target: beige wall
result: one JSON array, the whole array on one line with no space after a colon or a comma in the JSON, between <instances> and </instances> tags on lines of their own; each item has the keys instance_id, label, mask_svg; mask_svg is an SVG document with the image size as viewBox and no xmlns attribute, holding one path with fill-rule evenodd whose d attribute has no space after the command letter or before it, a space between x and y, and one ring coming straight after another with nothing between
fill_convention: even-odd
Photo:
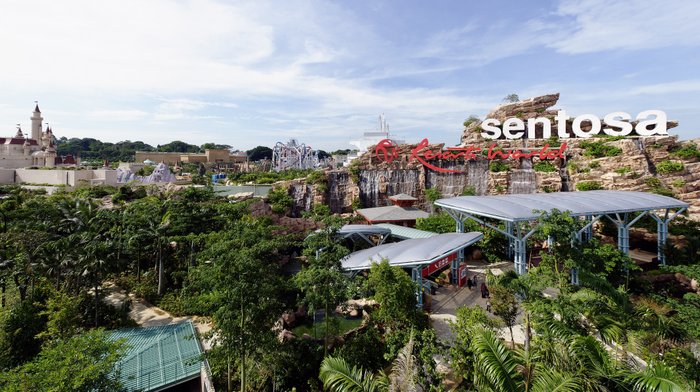
<instances>
[{"instance_id":1,"label":"beige wall","mask_svg":"<svg viewBox=\"0 0 700 392\"><path fill-rule=\"evenodd\" d=\"M117 185L117 175L116 170L107 169L89 170L50 170L18 169L14 170L0 169L0 183L5 184L11 184L15 183L61 185L74 186L82 184L98 184Z\"/></svg>"},{"instance_id":2,"label":"beige wall","mask_svg":"<svg viewBox=\"0 0 700 392\"><path fill-rule=\"evenodd\" d=\"M148 159L157 163L163 162L170 165L174 165L181 161L181 155L183 154L178 153L156 152L149 152L137 151L135 154L135 162L140 163Z\"/></svg>"},{"instance_id":3,"label":"beige wall","mask_svg":"<svg viewBox=\"0 0 700 392\"><path fill-rule=\"evenodd\" d=\"M226 163L233 162L241 163L247 161L245 156L230 155L228 150L207 149L204 154L196 153L179 153L151 152L137 151L135 154L135 162L140 163L148 159L157 163L163 162L169 165L174 165L179 162L194 163L211 163L222 162Z\"/></svg>"}]
</instances>

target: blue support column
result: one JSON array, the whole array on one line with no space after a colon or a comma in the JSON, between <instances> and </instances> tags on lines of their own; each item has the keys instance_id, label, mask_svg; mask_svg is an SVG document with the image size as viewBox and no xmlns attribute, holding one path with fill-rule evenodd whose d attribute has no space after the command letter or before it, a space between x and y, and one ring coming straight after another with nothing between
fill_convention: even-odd
<instances>
[{"instance_id":1,"label":"blue support column","mask_svg":"<svg viewBox=\"0 0 700 392\"><path fill-rule=\"evenodd\" d=\"M460 263L464 262L465 256L465 252L463 248L458 251L458 256L451 261L451 281L453 284L457 284L459 280L458 272ZM456 232L460 233L464 233L464 224L462 220L457 221L456 228Z\"/></svg>"},{"instance_id":2,"label":"blue support column","mask_svg":"<svg viewBox=\"0 0 700 392\"><path fill-rule=\"evenodd\" d=\"M423 289L422 282L422 269L424 269L421 266L412 268L412 277L417 286L416 298L417 302L417 308L421 309L423 306L423 297L422 293Z\"/></svg>"},{"instance_id":3,"label":"blue support column","mask_svg":"<svg viewBox=\"0 0 700 392\"><path fill-rule=\"evenodd\" d=\"M519 238L514 241L515 265L516 272L520 275L527 273L526 243L527 241Z\"/></svg>"},{"instance_id":4,"label":"blue support column","mask_svg":"<svg viewBox=\"0 0 700 392\"><path fill-rule=\"evenodd\" d=\"M670 211L671 210L667 209L662 217L654 213L649 213L657 222L657 257L661 265L666 265L665 249L668 236L668 228L670 221L685 210L685 208L682 208L669 217Z\"/></svg>"},{"instance_id":5,"label":"blue support column","mask_svg":"<svg viewBox=\"0 0 700 392\"><path fill-rule=\"evenodd\" d=\"M593 216L588 214L585 218L587 224L587 228L585 232L586 233L585 240L586 241L590 241L593 237L593 226L594 225L590 224L593 220Z\"/></svg>"},{"instance_id":6,"label":"blue support column","mask_svg":"<svg viewBox=\"0 0 700 392\"><path fill-rule=\"evenodd\" d=\"M661 265L666 265L665 248L668 235L668 222L665 220L657 220L657 257Z\"/></svg>"},{"instance_id":7,"label":"blue support column","mask_svg":"<svg viewBox=\"0 0 700 392\"><path fill-rule=\"evenodd\" d=\"M507 236L508 243L507 254L509 258L514 256L514 245L513 238L509 236ZM506 232L507 232L512 235L513 231L513 223L511 222L506 221L505 224L506 228Z\"/></svg>"},{"instance_id":8,"label":"blue support column","mask_svg":"<svg viewBox=\"0 0 700 392\"><path fill-rule=\"evenodd\" d=\"M629 230L628 217L628 213L625 213L623 220L618 223L618 249L626 255L630 254L629 253Z\"/></svg>"}]
</instances>

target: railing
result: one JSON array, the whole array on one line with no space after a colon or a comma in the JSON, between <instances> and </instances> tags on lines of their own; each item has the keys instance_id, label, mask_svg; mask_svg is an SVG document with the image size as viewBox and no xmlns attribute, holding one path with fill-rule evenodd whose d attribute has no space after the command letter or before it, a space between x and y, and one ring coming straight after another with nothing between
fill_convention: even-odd
<instances>
[{"instance_id":1,"label":"railing","mask_svg":"<svg viewBox=\"0 0 700 392\"><path fill-rule=\"evenodd\" d=\"M207 359L205 358L201 365L200 376L201 380L202 392L215 392L212 381L212 376L210 367Z\"/></svg>"}]
</instances>

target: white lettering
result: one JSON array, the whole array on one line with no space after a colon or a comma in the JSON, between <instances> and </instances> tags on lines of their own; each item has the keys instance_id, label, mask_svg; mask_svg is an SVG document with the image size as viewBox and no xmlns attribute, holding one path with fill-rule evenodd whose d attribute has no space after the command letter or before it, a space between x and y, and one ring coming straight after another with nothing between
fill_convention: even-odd
<instances>
[{"instance_id":1,"label":"white lettering","mask_svg":"<svg viewBox=\"0 0 700 392\"><path fill-rule=\"evenodd\" d=\"M647 110L639 113L636 118L638 122L635 127L631 122L631 114L624 112L613 112L606 115L603 120L606 126L602 131L606 134L612 136L628 136L634 129L639 136L668 135L667 128L667 116L665 112L658 110ZM522 119L516 117L506 119L501 128L501 122L496 119L485 119L481 124L481 137L488 139L498 139L504 136L508 139L520 139L527 133L527 137L531 139L537 138L536 130L538 125L542 125L542 139L549 139L552 135L552 128L551 119L544 117L528 118L526 129L525 123ZM573 118L572 129L575 137L587 138L597 135L601 132L602 123L600 118L592 114L584 114ZM567 132L567 123L568 117L565 110L559 110L556 117L557 121L557 134L559 138L569 138L570 136ZM581 125L585 120L591 123L591 130L586 132L581 129Z\"/></svg>"},{"instance_id":2,"label":"white lettering","mask_svg":"<svg viewBox=\"0 0 700 392\"><path fill-rule=\"evenodd\" d=\"M641 136L664 135L668 135L667 128L667 118L665 112L658 110L647 110L639 113L637 117L638 123L635 128L636 133ZM642 119L646 119L650 116L655 116L654 120L642 121ZM656 125L651 129L647 128L650 125Z\"/></svg>"},{"instance_id":3,"label":"white lettering","mask_svg":"<svg viewBox=\"0 0 700 392\"><path fill-rule=\"evenodd\" d=\"M596 116L592 114L582 114L584 115L577 116L574 120L572 126L574 134L579 137L586 138L590 137L599 133L601 129L601 124L600 119ZM591 122L591 128L590 132L584 132L581 128L581 123L587 120Z\"/></svg>"},{"instance_id":4,"label":"white lettering","mask_svg":"<svg viewBox=\"0 0 700 392\"><path fill-rule=\"evenodd\" d=\"M561 110L557 113L558 133L559 138L568 138L569 136L567 132L566 131L566 122L568 118L566 114L565 110Z\"/></svg>"},{"instance_id":5,"label":"white lettering","mask_svg":"<svg viewBox=\"0 0 700 392\"><path fill-rule=\"evenodd\" d=\"M503 133L507 139L517 139L521 138L524 134L524 130L525 124L521 119L517 118L509 118L504 122L503 127ZM514 133L510 131L518 131Z\"/></svg>"},{"instance_id":6,"label":"white lettering","mask_svg":"<svg viewBox=\"0 0 700 392\"><path fill-rule=\"evenodd\" d=\"M631 133L633 129L633 125L628 121L632 119L629 113L623 112L614 112L607 114L604 118L604 122L611 127L615 127L620 129L611 128L607 127L603 129L604 133L611 136L626 136Z\"/></svg>"},{"instance_id":7,"label":"white lettering","mask_svg":"<svg viewBox=\"0 0 700 392\"><path fill-rule=\"evenodd\" d=\"M500 121L496 119L485 119L481 124L482 131L481 136L488 139L496 139L500 138L501 134L501 130L496 126L500 126Z\"/></svg>"},{"instance_id":8,"label":"white lettering","mask_svg":"<svg viewBox=\"0 0 700 392\"><path fill-rule=\"evenodd\" d=\"M551 137L551 123L549 119L544 117L539 117L535 118L531 118L527 120L528 138L531 139L536 139L536 123L541 123L543 127L543 134L542 138L547 139Z\"/></svg>"}]
</instances>

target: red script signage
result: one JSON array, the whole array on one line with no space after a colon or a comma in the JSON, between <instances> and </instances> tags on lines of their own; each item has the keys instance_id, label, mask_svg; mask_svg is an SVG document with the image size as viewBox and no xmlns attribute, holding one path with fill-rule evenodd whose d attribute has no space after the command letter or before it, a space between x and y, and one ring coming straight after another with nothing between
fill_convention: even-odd
<instances>
[{"instance_id":1,"label":"red script signage","mask_svg":"<svg viewBox=\"0 0 700 392\"><path fill-rule=\"evenodd\" d=\"M564 154L567 144L563 142L558 149L552 149L548 143L541 148L526 151L519 149L501 150L495 143L485 150L480 147L475 146L457 147L449 147L445 150L436 152L426 149L430 144L426 137L416 147L411 150L410 161L416 160L426 167L437 172L450 173L460 173L460 170L446 169L438 167L428 162L435 159L446 160L454 160L462 158L466 160L477 159L477 155L485 151L487 159L491 160L513 158L513 159L537 157L543 160L559 158L564 158ZM383 139L375 146L375 157L381 161L389 163L398 158L398 150L396 144L392 141L388 139Z\"/></svg>"}]
</instances>

